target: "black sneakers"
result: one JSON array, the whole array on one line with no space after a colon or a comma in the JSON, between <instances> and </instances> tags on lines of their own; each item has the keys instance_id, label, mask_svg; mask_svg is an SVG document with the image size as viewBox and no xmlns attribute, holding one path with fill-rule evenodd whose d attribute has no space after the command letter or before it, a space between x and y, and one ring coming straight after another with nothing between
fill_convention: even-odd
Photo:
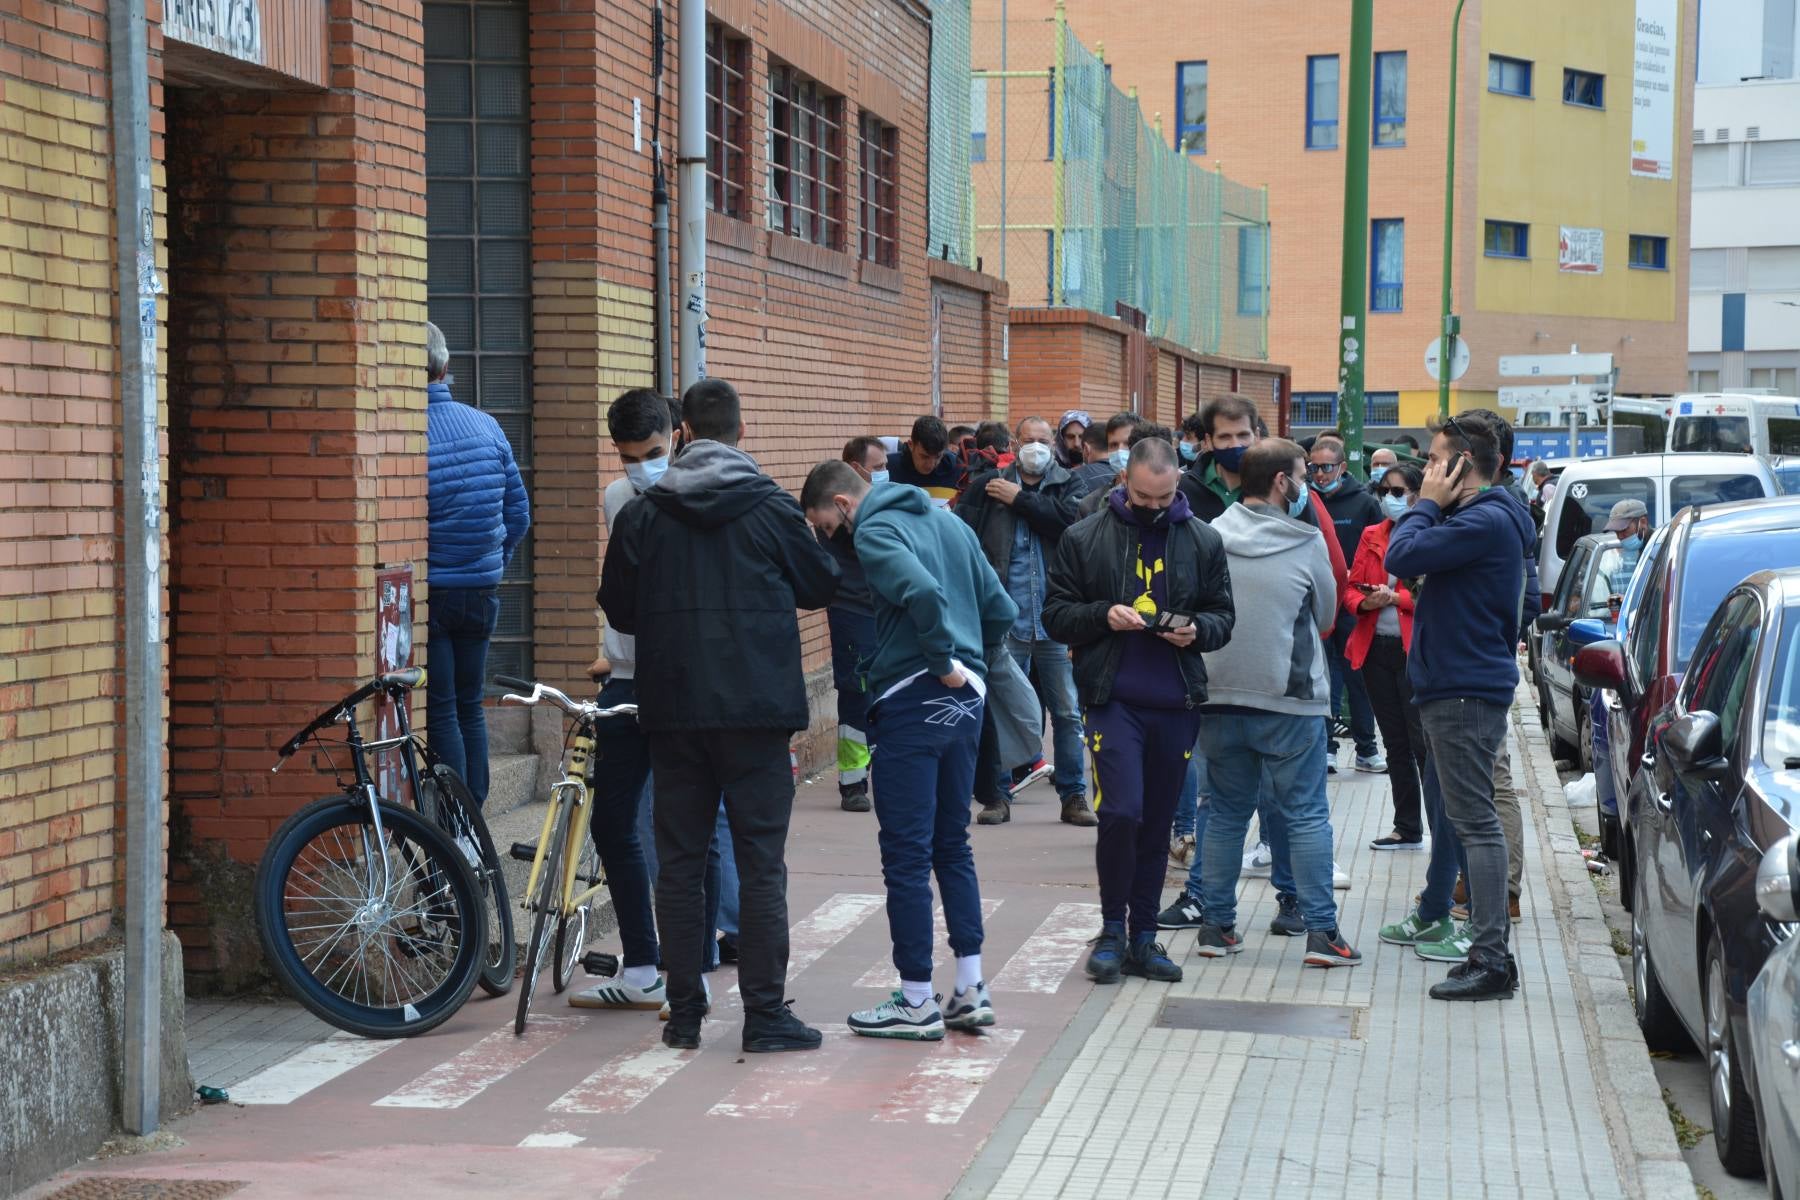
<instances>
[{"instance_id":1,"label":"black sneakers","mask_svg":"<svg viewBox=\"0 0 1800 1200\"><path fill-rule=\"evenodd\" d=\"M1469 1001L1473 1002L1512 998L1520 984L1516 960L1509 954L1501 965L1482 963L1472 959L1452 969L1445 980L1431 987L1428 994L1431 998L1448 1001Z\"/></svg>"},{"instance_id":2,"label":"black sneakers","mask_svg":"<svg viewBox=\"0 0 1800 1200\"><path fill-rule=\"evenodd\" d=\"M1182 978L1182 970L1167 955L1164 947L1155 941L1150 933L1142 933L1133 938L1122 967L1122 973L1160 982L1179 982Z\"/></svg>"},{"instance_id":3,"label":"black sneakers","mask_svg":"<svg viewBox=\"0 0 1800 1200\"><path fill-rule=\"evenodd\" d=\"M1123 923L1103 923L1102 933L1090 943L1093 947L1085 967L1086 974L1097 983L1108 984L1118 982L1127 952L1125 932Z\"/></svg>"},{"instance_id":4,"label":"black sneakers","mask_svg":"<svg viewBox=\"0 0 1800 1200\"><path fill-rule=\"evenodd\" d=\"M1305 965L1329 968L1355 966L1363 962L1360 953L1346 942L1336 928L1329 931L1315 930L1307 933L1307 949L1304 959Z\"/></svg>"},{"instance_id":5,"label":"black sneakers","mask_svg":"<svg viewBox=\"0 0 1800 1200\"><path fill-rule=\"evenodd\" d=\"M1227 928L1208 923L1200 927L1194 950L1195 956L1214 958L1243 952L1244 946L1234 928Z\"/></svg>"},{"instance_id":6,"label":"black sneakers","mask_svg":"<svg viewBox=\"0 0 1800 1200\"><path fill-rule=\"evenodd\" d=\"M839 786L841 810L848 812L871 812L872 805L867 780L852 784Z\"/></svg>"},{"instance_id":7,"label":"black sneakers","mask_svg":"<svg viewBox=\"0 0 1800 1200\"><path fill-rule=\"evenodd\" d=\"M671 1017L662 1029L662 1041L669 1047L680 1050L692 1050L700 1048L701 1022L698 1018L683 1018Z\"/></svg>"},{"instance_id":8,"label":"black sneakers","mask_svg":"<svg viewBox=\"0 0 1800 1200\"><path fill-rule=\"evenodd\" d=\"M1184 890L1178 898L1157 916L1157 928L1165 930L1175 930L1201 927L1204 923L1204 917L1200 902L1196 897Z\"/></svg>"},{"instance_id":9,"label":"black sneakers","mask_svg":"<svg viewBox=\"0 0 1800 1200\"><path fill-rule=\"evenodd\" d=\"M742 1047L746 1053L769 1053L818 1049L822 1043L822 1036L819 1031L806 1025L791 1012L790 1001L774 1013L746 1013L743 1026Z\"/></svg>"},{"instance_id":10,"label":"black sneakers","mask_svg":"<svg viewBox=\"0 0 1800 1200\"><path fill-rule=\"evenodd\" d=\"M1298 909L1297 898L1293 895L1277 892L1277 912L1270 922L1270 932L1282 936L1299 936L1306 933L1305 923Z\"/></svg>"},{"instance_id":11,"label":"black sneakers","mask_svg":"<svg viewBox=\"0 0 1800 1200\"><path fill-rule=\"evenodd\" d=\"M1003 799L982 802L981 809L975 819L978 825L1000 825L1010 821L1010 802Z\"/></svg>"}]
</instances>

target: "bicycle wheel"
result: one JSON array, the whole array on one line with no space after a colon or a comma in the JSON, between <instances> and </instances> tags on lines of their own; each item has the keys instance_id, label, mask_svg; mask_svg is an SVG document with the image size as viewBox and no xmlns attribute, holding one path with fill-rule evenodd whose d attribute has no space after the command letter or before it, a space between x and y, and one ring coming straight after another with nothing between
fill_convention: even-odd
<instances>
[{"instance_id":1,"label":"bicycle wheel","mask_svg":"<svg viewBox=\"0 0 1800 1200\"><path fill-rule=\"evenodd\" d=\"M536 885L526 905L532 913L532 933L527 943L515 1023L515 1035L523 1035L539 974L543 968L554 931L561 922L563 859L573 806L564 801L554 792L552 802L561 808L553 823L548 844L541 848L541 864Z\"/></svg>"},{"instance_id":2,"label":"bicycle wheel","mask_svg":"<svg viewBox=\"0 0 1800 1200\"><path fill-rule=\"evenodd\" d=\"M389 1038L415 1035L432 1029L456 1012L469 996L480 970L481 898L463 855L439 828L415 812L383 802L379 808L385 837L378 842L368 806L356 798L341 796L316 801L292 815L274 835L259 866L254 891L254 913L266 957L281 983L309 1010L340 1029L368 1037Z\"/></svg>"},{"instance_id":3,"label":"bicycle wheel","mask_svg":"<svg viewBox=\"0 0 1800 1200\"><path fill-rule=\"evenodd\" d=\"M512 915L505 876L496 849L477 802L464 781L454 770L439 762L421 779L421 787L429 794L423 798L428 816L444 829L460 849L473 872L486 908L486 942L478 984L489 996L502 996L511 990L517 965Z\"/></svg>"},{"instance_id":4,"label":"bicycle wheel","mask_svg":"<svg viewBox=\"0 0 1800 1200\"><path fill-rule=\"evenodd\" d=\"M552 979L555 992L559 994L566 990L583 955L588 935L590 899L562 918L557 925L554 950ZM581 847L577 859L575 889L578 894L597 884L601 878L599 856L589 831L583 830L578 834Z\"/></svg>"}]
</instances>

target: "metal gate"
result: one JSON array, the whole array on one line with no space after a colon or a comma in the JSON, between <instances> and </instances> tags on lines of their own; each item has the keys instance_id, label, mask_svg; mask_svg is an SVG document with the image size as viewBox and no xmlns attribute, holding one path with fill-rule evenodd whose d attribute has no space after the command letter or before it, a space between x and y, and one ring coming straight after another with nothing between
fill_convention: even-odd
<instances>
[{"instance_id":1,"label":"metal gate","mask_svg":"<svg viewBox=\"0 0 1800 1200\"><path fill-rule=\"evenodd\" d=\"M428 3L423 6L425 73L429 313L449 344L453 395L493 415L509 439L529 493L532 487L531 436L531 303L528 10L522 0L492 3ZM500 619L490 649L488 672L529 676L532 671L532 539L528 537L515 554L500 583Z\"/></svg>"}]
</instances>

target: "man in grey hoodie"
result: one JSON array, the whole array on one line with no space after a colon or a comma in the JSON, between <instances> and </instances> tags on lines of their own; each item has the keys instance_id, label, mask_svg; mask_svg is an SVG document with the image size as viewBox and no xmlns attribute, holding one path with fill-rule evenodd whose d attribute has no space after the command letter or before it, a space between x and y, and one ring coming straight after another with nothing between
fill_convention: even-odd
<instances>
[{"instance_id":1,"label":"man in grey hoodie","mask_svg":"<svg viewBox=\"0 0 1800 1200\"><path fill-rule=\"evenodd\" d=\"M1226 551L1237 620L1230 642L1204 656L1210 687L1199 734L1212 786L1212 811L1202 847L1204 919L1196 940L1196 956L1221 957L1244 949L1234 925L1242 849L1264 771L1270 776L1269 800L1284 820L1299 906L1307 931L1306 964L1324 967L1357 965L1362 956L1341 937L1332 885L1332 837L1327 806L1325 717L1329 708L1329 677L1322 633L1332 627L1337 595L1329 555L1318 531L1293 517L1309 504L1305 454L1291 441L1269 438L1246 451L1239 469L1243 500L1212 521Z\"/></svg>"}]
</instances>

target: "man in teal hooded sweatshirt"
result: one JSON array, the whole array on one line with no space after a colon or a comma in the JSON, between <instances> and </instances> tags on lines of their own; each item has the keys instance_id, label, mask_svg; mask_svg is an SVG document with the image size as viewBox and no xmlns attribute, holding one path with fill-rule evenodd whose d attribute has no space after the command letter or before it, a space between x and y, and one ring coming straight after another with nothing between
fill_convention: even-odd
<instances>
[{"instance_id":1,"label":"man in teal hooded sweatshirt","mask_svg":"<svg viewBox=\"0 0 1800 1200\"><path fill-rule=\"evenodd\" d=\"M888 1001L847 1018L852 1032L871 1037L939 1040L947 1027L973 1029L995 1021L981 968L982 921L979 888L967 831L986 685L989 647L999 648L1018 611L987 560L972 529L915 486L890 483L870 484L842 461L827 461L812 469L800 498L808 519L827 538L847 526L876 604L876 652L868 670L873 790L891 936L901 987ZM956 987L947 1006L932 991L933 904L929 879L935 873L957 969Z\"/></svg>"}]
</instances>

